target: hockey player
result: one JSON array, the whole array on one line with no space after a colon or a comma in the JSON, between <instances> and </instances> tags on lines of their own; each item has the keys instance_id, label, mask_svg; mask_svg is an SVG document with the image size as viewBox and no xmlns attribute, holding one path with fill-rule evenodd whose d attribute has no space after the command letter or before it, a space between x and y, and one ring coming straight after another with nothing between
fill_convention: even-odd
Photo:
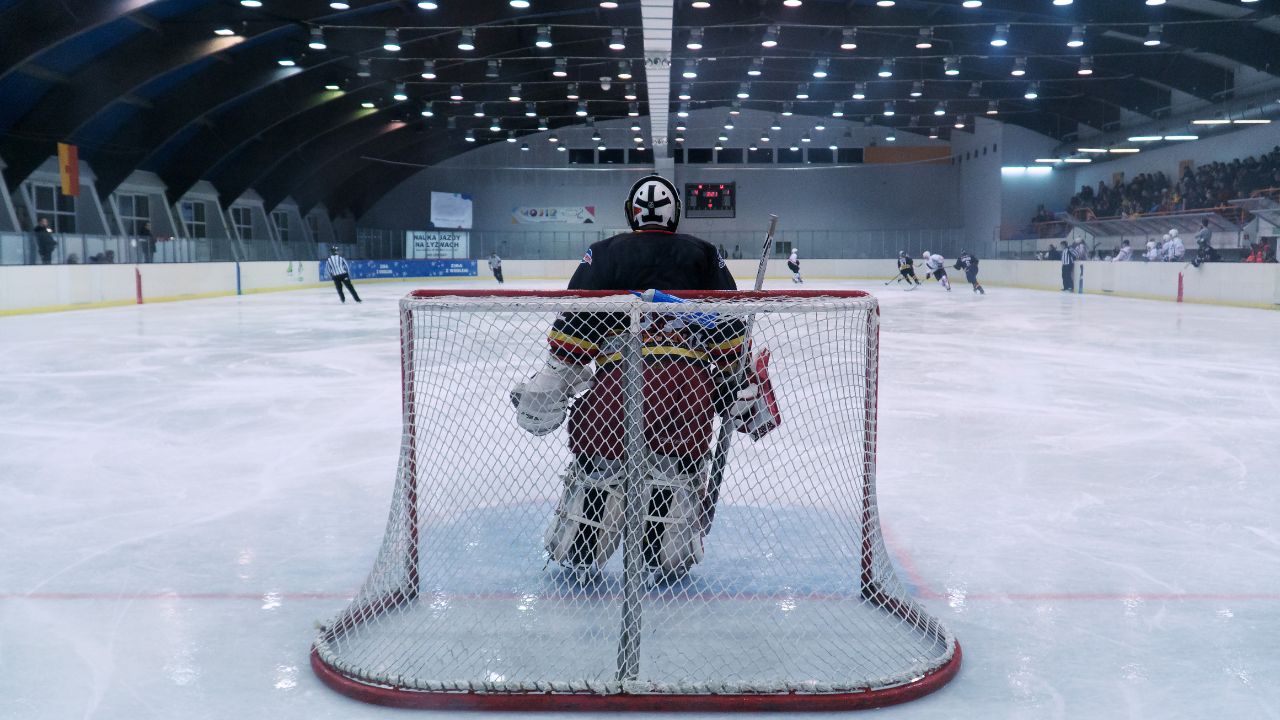
<instances>
[{"instance_id":1,"label":"hockey player","mask_svg":"<svg viewBox=\"0 0 1280 720\"><path fill-rule=\"evenodd\" d=\"M714 320L709 323L683 322L680 315L647 315L642 341L645 456L641 461L648 496L643 543L645 563L661 577L679 577L702 558L703 508L714 415L724 410L735 430L752 432L767 401L752 373L740 374L745 328L741 320ZM548 334L549 355L543 368L511 391L519 426L534 435L551 434L568 417L568 439L573 458L564 474L564 487L554 519L543 540L551 560L580 572L604 566L621 540L626 454L620 352L630 320L621 313L568 313L558 317ZM586 252L567 287L572 290L734 290L737 284L712 244L676 231L680 218L680 194L667 179L652 174L634 183L624 206L631 231L594 243Z\"/></svg>"},{"instance_id":2,"label":"hockey player","mask_svg":"<svg viewBox=\"0 0 1280 720\"><path fill-rule=\"evenodd\" d=\"M798 257L798 248L793 248L787 261L787 265L789 269L793 274L793 283L803 283L803 280L800 274L800 265Z\"/></svg>"},{"instance_id":3,"label":"hockey player","mask_svg":"<svg viewBox=\"0 0 1280 720\"><path fill-rule=\"evenodd\" d=\"M898 254L898 268L900 277L908 281L909 289L913 290L922 284L916 275L914 268L914 261L904 250L900 250Z\"/></svg>"},{"instance_id":4,"label":"hockey player","mask_svg":"<svg viewBox=\"0 0 1280 720\"><path fill-rule=\"evenodd\" d=\"M949 293L951 289L948 276L945 269L945 261L942 255L932 254L927 250L922 253L926 273L931 275L940 282Z\"/></svg>"},{"instance_id":5,"label":"hockey player","mask_svg":"<svg viewBox=\"0 0 1280 720\"><path fill-rule=\"evenodd\" d=\"M1170 231L1169 238L1162 250L1165 261L1172 262L1177 262L1182 261L1185 255L1185 247L1176 229Z\"/></svg>"},{"instance_id":6,"label":"hockey player","mask_svg":"<svg viewBox=\"0 0 1280 720\"><path fill-rule=\"evenodd\" d=\"M504 284L504 281L502 269L502 261L495 250L488 259L488 264L494 277L499 284Z\"/></svg>"},{"instance_id":7,"label":"hockey player","mask_svg":"<svg viewBox=\"0 0 1280 720\"><path fill-rule=\"evenodd\" d=\"M1132 248L1129 240L1126 239L1122 241L1121 245L1116 254L1111 259L1112 262L1121 262L1130 261L1132 254Z\"/></svg>"},{"instance_id":8,"label":"hockey player","mask_svg":"<svg viewBox=\"0 0 1280 720\"><path fill-rule=\"evenodd\" d=\"M954 268L958 270L963 270L967 281L971 283L974 292L985 295L985 291L977 280L979 260L965 249L960 255L956 262Z\"/></svg>"}]
</instances>

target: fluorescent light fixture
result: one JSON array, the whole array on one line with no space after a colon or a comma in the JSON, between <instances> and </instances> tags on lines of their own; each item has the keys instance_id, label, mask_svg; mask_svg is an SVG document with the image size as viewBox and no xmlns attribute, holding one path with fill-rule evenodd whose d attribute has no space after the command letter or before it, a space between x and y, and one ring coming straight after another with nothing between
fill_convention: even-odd
<instances>
[{"instance_id":1,"label":"fluorescent light fixture","mask_svg":"<svg viewBox=\"0 0 1280 720\"><path fill-rule=\"evenodd\" d=\"M1083 164L1092 163L1092 158L1066 158L1065 161L1066 163L1079 164Z\"/></svg>"},{"instance_id":2,"label":"fluorescent light fixture","mask_svg":"<svg viewBox=\"0 0 1280 720\"><path fill-rule=\"evenodd\" d=\"M1270 124L1273 120L1260 118L1256 118L1254 119L1238 119L1231 121L1235 124L1254 124L1252 125Z\"/></svg>"},{"instance_id":3,"label":"fluorescent light fixture","mask_svg":"<svg viewBox=\"0 0 1280 720\"><path fill-rule=\"evenodd\" d=\"M397 29L392 28L387 30L386 31L384 39L383 49L389 52L399 52L401 48Z\"/></svg>"},{"instance_id":4,"label":"fluorescent light fixture","mask_svg":"<svg viewBox=\"0 0 1280 720\"><path fill-rule=\"evenodd\" d=\"M417 3L417 7L422 10L431 11L438 9L438 3L431 0L426 0Z\"/></svg>"},{"instance_id":5,"label":"fluorescent light fixture","mask_svg":"<svg viewBox=\"0 0 1280 720\"><path fill-rule=\"evenodd\" d=\"M291 58L281 58L277 60L278 65L285 67L293 67L297 64L295 60Z\"/></svg>"},{"instance_id":6,"label":"fluorescent light fixture","mask_svg":"<svg viewBox=\"0 0 1280 720\"><path fill-rule=\"evenodd\" d=\"M1134 154L1142 151L1138 148L1111 148L1108 153L1117 154Z\"/></svg>"},{"instance_id":7,"label":"fluorescent light fixture","mask_svg":"<svg viewBox=\"0 0 1280 720\"><path fill-rule=\"evenodd\" d=\"M341 89L339 85L332 83L324 85L324 89L328 91L338 91Z\"/></svg>"},{"instance_id":8,"label":"fluorescent light fixture","mask_svg":"<svg viewBox=\"0 0 1280 720\"><path fill-rule=\"evenodd\" d=\"M372 102L366 101L361 103L361 107L365 109L373 109L376 105Z\"/></svg>"},{"instance_id":9,"label":"fluorescent light fixture","mask_svg":"<svg viewBox=\"0 0 1280 720\"><path fill-rule=\"evenodd\" d=\"M1034 161L1038 163L1049 164L1057 164L1063 162L1060 158L1038 158Z\"/></svg>"},{"instance_id":10,"label":"fluorescent light fixture","mask_svg":"<svg viewBox=\"0 0 1280 720\"><path fill-rule=\"evenodd\" d=\"M1199 119L1191 121L1193 125L1219 125L1230 124L1231 120L1224 118L1214 118L1210 119Z\"/></svg>"},{"instance_id":11,"label":"fluorescent light fixture","mask_svg":"<svg viewBox=\"0 0 1280 720\"><path fill-rule=\"evenodd\" d=\"M1107 153L1107 149L1103 148L1095 148L1081 147L1076 149L1078 153L1086 153L1103 154Z\"/></svg>"},{"instance_id":12,"label":"fluorescent light fixture","mask_svg":"<svg viewBox=\"0 0 1280 720\"><path fill-rule=\"evenodd\" d=\"M1185 134L1183 135L1168 135L1164 136L1164 140L1169 141L1192 141L1200 139L1198 135Z\"/></svg>"},{"instance_id":13,"label":"fluorescent light fixture","mask_svg":"<svg viewBox=\"0 0 1280 720\"><path fill-rule=\"evenodd\" d=\"M224 37L228 36L232 36L236 34L234 30L228 27L220 27L214 30L215 35Z\"/></svg>"},{"instance_id":14,"label":"fluorescent light fixture","mask_svg":"<svg viewBox=\"0 0 1280 720\"><path fill-rule=\"evenodd\" d=\"M1162 136L1132 136L1127 139L1130 142L1154 142L1162 140Z\"/></svg>"},{"instance_id":15,"label":"fluorescent light fixture","mask_svg":"<svg viewBox=\"0 0 1280 720\"><path fill-rule=\"evenodd\" d=\"M1007 24L997 25L992 38L989 44L994 47L1005 47L1008 43L1008 39L1010 28Z\"/></svg>"}]
</instances>

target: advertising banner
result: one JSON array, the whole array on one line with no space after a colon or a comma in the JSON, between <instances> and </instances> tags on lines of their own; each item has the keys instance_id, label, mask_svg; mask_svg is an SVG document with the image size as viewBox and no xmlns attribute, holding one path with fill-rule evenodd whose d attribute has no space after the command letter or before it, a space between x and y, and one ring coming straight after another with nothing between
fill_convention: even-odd
<instances>
[{"instance_id":1,"label":"advertising banner","mask_svg":"<svg viewBox=\"0 0 1280 720\"><path fill-rule=\"evenodd\" d=\"M469 231L406 231L405 255L406 259L466 259L469 255Z\"/></svg>"},{"instance_id":2,"label":"advertising banner","mask_svg":"<svg viewBox=\"0 0 1280 720\"><path fill-rule=\"evenodd\" d=\"M432 225L439 228L471 229L472 225L473 215L472 195L464 194L433 192L430 197L430 212Z\"/></svg>"},{"instance_id":3,"label":"advertising banner","mask_svg":"<svg viewBox=\"0 0 1280 720\"><path fill-rule=\"evenodd\" d=\"M402 278L446 277L475 277L477 273L477 260L353 260L349 262L351 279ZM321 260L319 274L322 281L331 280L326 268L326 263Z\"/></svg>"},{"instance_id":4,"label":"advertising banner","mask_svg":"<svg viewBox=\"0 0 1280 720\"><path fill-rule=\"evenodd\" d=\"M592 224L596 222L594 206L574 206L552 207L523 206L512 208L512 223L519 224L559 223L568 224Z\"/></svg>"}]
</instances>

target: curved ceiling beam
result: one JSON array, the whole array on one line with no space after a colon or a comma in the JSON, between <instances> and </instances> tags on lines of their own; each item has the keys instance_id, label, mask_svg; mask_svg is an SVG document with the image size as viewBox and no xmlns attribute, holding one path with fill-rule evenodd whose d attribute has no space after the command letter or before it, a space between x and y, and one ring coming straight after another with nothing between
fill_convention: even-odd
<instances>
[{"instance_id":1,"label":"curved ceiling beam","mask_svg":"<svg viewBox=\"0 0 1280 720\"><path fill-rule=\"evenodd\" d=\"M64 0L54 3L43 0L24 0L0 14L0 27L21 28L22 33L5 33L5 42L0 43L0 80L30 61L42 52L72 37L118 19L127 14L158 3L163 0Z\"/></svg>"}]
</instances>

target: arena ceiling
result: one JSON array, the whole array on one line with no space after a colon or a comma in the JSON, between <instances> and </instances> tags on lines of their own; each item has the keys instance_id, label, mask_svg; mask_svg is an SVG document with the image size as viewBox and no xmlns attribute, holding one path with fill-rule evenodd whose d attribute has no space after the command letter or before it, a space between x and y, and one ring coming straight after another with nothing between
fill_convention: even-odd
<instances>
[{"instance_id":1,"label":"arena ceiling","mask_svg":"<svg viewBox=\"0 0 1280 720\"><path fill-rule=\"evenodd\" d=\"M252 187L271 206L292 195L305 209L317 203L358 212L419 168L493 141L582 122L649 115L645 38L644 14L673 0L470 0L348 0L0 0L0 150L11 190L53 153L56 141L75 143L94 170L104 197L137 168L158 174L174 201L201 179L211 181L227 204ZM940 128L949 135L956 116L988 115L1064 140L1165 118L1178 96L1219 103L1254 93L1257 79L1278 75L1280 23L1273 0L931 0L675 0L669 78L665 83L668 110L729 106L819 116L838 113L911 132ZM474 50L460 48L466 30L474 32Z\"/></svg>"}]
</instances>

